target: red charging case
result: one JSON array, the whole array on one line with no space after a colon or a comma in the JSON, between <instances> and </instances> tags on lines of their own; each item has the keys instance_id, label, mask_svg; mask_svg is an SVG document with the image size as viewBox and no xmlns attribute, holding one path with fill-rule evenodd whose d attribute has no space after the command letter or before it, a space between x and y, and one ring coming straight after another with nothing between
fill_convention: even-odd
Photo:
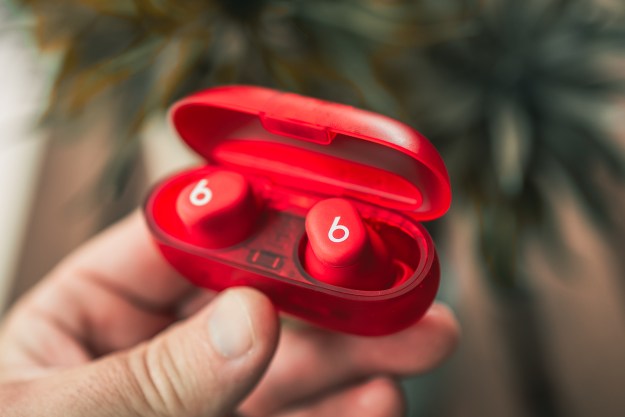
<instances>
[{"instance_id":1,"label":"red charging case","mask_svg":"<svg viewBox=\"0 0 625 417\"><path fill-rule=\"evenodd\" d=\"M177 102L170 112L171 121L184 141L207 160L207 165L174 175L157 185L145 204L145 216L158 247L166 259L184 276L196 285L218 291L235 286L249 286L261 290L283 311L326 328L362 335L381 335L396 332L417 321L433 302L439 285L440 267L432 239L419 222L442 216L449 208L451 197L449 178L441 157L424 136L408 126L387 117L347 106L263 88L247 86L228 86L203 91ZM317 201L339 196L353 202L367 223L375 229L387 245L397 277L390 288L377 291L356 290L330 285L312 278L303 268L302 259L306 238L304 226L306 213ZM239 172L250 182L262 213L248 238L227 248L209 249L202 244L201 231L187 227L177 211L176 201L182 190L215 169Z\"/></svg>"}]
</instances>

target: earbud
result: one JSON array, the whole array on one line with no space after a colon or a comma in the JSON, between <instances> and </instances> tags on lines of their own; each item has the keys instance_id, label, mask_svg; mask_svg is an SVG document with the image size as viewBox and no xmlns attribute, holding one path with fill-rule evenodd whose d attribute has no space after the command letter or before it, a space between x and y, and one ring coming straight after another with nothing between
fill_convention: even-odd
<instances>
[{"instance_id":1,"label":"earbud","mask_svg":"<svg viewBox=\"0 0 625 417\"><path fill-rule=\"evenodd\" d=\"M317 203L308 213L305 226L308 240L304 255L305 268L310 275L316 279L332 285L359 290L382 290L392 287L394 276L388 251L379 235L369 225L364 222L355 206L347 200L339 198L332 198Z\"/></svg>"},{"instance_id":2,"label":"earbud","mask_svg":"<svg viewBox=\"0 0 625 417\"><path fill-rule=\"evenodd\" d=\"M246 179L239 173L221 170L203 176L184 188L177 201L177 210L183 222L198 238L202 245L210 249L229 247L244 240L252 233L259 214L258 206L255 200L252 188Z\"/></svg>"}]
</instances>

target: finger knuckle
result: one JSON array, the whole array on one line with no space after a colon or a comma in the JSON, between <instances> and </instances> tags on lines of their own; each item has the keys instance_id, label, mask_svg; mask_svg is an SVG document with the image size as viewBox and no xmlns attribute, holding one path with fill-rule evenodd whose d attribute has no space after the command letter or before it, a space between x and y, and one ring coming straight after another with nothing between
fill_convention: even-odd
<instances>
[{"instance_id":1,"label":"finger knuckle","mask_svg":"<svg viewBox=\"0 0 625 417\"><path fill-rule=\"evenodd\" d=\"M400 384L390 377L379 377L370 382L370 387L374 392L370 391L363 400L367 404L363 404L368 411L370 416L383 417L398 417L406 415L406 402L404 394Z\"/></svg>"},{"instance_id":2,"label":"finger knuckle","mask_svg":"<svg viewBox=\"0 0 625 417\"><path fill-rule=\"evenodd\" d=\"M189 384L190 375L184 375L183 367L172 351L170 343L166 337L154 341L141 349L129 358L130 369L144 409L147 415L163 416L180 415L199 415L197 408L198 401L193 400L197 397L193 389L193 384Z\"/></svg>"}]
</instances>

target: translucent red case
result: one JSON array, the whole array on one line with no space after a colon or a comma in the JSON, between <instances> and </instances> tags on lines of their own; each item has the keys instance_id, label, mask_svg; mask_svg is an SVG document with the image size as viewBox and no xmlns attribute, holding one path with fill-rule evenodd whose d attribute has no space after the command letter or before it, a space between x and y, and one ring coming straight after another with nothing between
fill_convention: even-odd
<instances>
[{"instance_id":1,"label":"translucent red case","mask_svg":"<svg viewBox=\"0 0 625 417\"><path fill-rule=\"evenodd\" d=\"M432 303L438 288L440 273L437 255L431 238L420 222L442 216L450 206L451 191L446 168L434 147L417 131L395 120L355 108L264 88L245 86L230 86L206 90L184 99L173 106L170 114L172 123L183 140L207 160L207 164L175 175L156 186L145 204L145 216L158 247L168 261L184 276L196 285L218 291L235 286L251 286L267 294L281 310L318 325L339 331L363 335L382 335L398 331L417 321ZM389 249L396 279L390 288L373 291L355 290L326 284L311 277L303 267L302 258L306 240L304 225L306 213L318 201L332 197L346 198L355 204L367 223L377 231ZM226 248L209 249L204 231L186 225L176 207L177 196L187 187L215 170L235 171L245 176L251 185L261 214L247 238Z\"/></svg>"}]
</instances>

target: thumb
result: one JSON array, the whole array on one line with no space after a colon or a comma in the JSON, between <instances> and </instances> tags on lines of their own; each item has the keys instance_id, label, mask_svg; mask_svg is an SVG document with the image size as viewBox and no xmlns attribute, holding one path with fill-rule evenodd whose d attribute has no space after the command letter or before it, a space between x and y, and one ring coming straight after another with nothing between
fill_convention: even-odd
<instances>
[{"instance_id":1,"label":"thumb","mask_svg":"<svg viewBox=\"0 0 625 417\"><path fill-rule=\"evenodd\" d=\"M78 368L56 375L44 383L51 385L43 390L35 389L42 405L46 403L46 416L161 416L182 417L193 416L220 417L233 411L259 380L271 359L276 348L279 330L277 315L270 301L256 290L241 288L224 292L202 311L186 321L178 323L152 340L129 351L106 357L82 368ZM40 392L48 398L44 402Z\"/></svg>"}]
</instances>

